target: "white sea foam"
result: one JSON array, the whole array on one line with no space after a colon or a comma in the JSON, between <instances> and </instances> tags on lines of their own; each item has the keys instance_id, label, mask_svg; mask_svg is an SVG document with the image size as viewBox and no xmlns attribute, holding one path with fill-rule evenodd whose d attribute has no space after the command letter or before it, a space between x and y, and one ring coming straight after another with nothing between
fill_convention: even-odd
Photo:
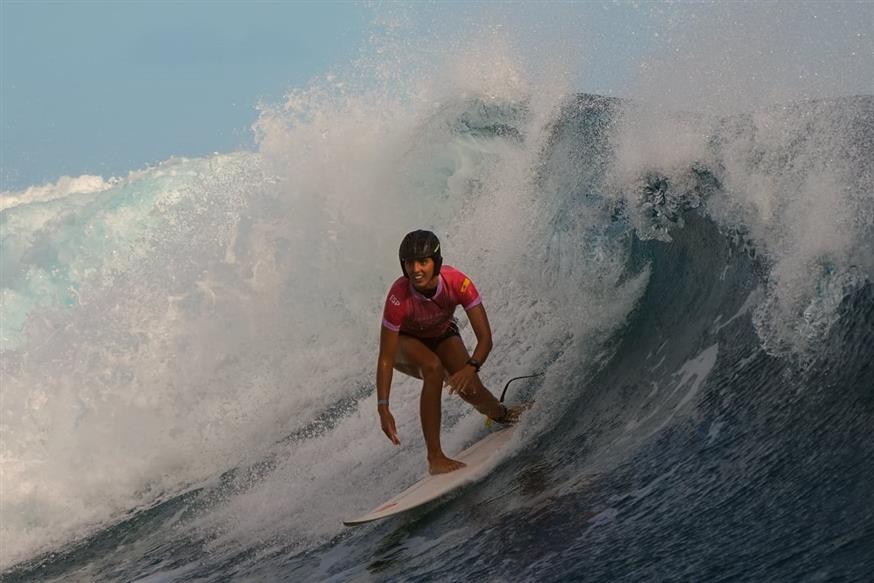
<instances>
[{"instance_id":1,"label":"white sea foam","mask_svg":"<svg viewBox=\"0 0 874 583\"><path fill-rule=\"evenodd\" d=\"M767 348L776 353L800 353L822 339L835 319L838 300L823 301L824 290L842 288L844 294L874 276L874 262L870 248L874 235L874 181L862 169L871 163L862 128L870 126L870 105L842 97L874 93L874 39L868 25L874 17L874 4L856 3L824 6L811 3L761 3L755 6L705 3L671 15L656 51L642 61L640 74L630 94L645 106L627 109L617 140L617 189L631 195L633 205L648 173L668 176L679 194L689 183L691 167L697 164L713 170L725 192L706 201L686 198L683 203L704 208L720 225L745 231L770 266L766 298L756 313L757 329ZM665 230L655 228L647 217L634 216L643 237L670 238Z\"/></svg>"},{"instance_id":2,"label":"white sea foam","mask_svg":"<svg viewBox=\"0 0 874 583\"><path fill-rule=\"evenodd\" d=\"M613 172L613 193L627 201L639 236L671 241L670 230L682 227L682 212L696 207L726 229L739 230L755 246L768 267L767 292L756 313L756 325L763 343L774 353L801 353L823 338L836 318L840 298L824 300L823 294L843 296L874 276L870 248L874 226L874 182L861 169L865 166L863 137L851 129L865 125L866 102L849 99L778 106L747 115L724 118L683 115L637 105L627 108L615 140L617 163ZM700 168L709 171L720 187L710 192L701 192ZM658 198L647 190L654 177L670 186Z\"/></svg>"},{"instance_id":3,"label":"white sea foam","mask_svg":"<svg viewBox=\"0 0 874 583\"><path fill-rule=\"evenodd\" d=\"M16 314L15 328L3 333L3 566L71 540L237 466L277 453L281 462L257 484L190 526L210 533L214 550L287 535L300 542L340 532L339 497L347 508L372 506L386 489L407 483L425 468L417 411L418 383L398 377L391 398L405 447L395 450L380 433L371 396L331 431L277 447L283 437L309 424L323 409L372 388L381 307L387 287L398 276L397 245L404 232L431 227L443 238L446 261L470 273L485 298L497 344L485 375L491 386L564 355L551 374L565 379L558 367L577 367L604 332L622 321L646 279L621 283L624 249L585 240L597 220L582 213L566 218L559 233L550 220L558 205L555 192L541 193L535 175L554 120L568 93L565 78L552 79L515 58L513 44L496 32L450 54L438 69L381 84L333 77L291 93L282 105L265 105L255 128L260 151L168 162L112 184L95 181L88 199L55 196L53 206L29 204L50 197L33 195L7 208L8 246L4 244L4 310ZM481 419L457 399L448 399L445 421L457 427L445 445L457 451L481 430ZM544 411L561 406L562 398L547 391L537 398ZM509 135L489 129L495 120L515 129ZM382 53L383 62L403 62L403 55Z\"/></svg>"},{"instance_id":4,"label":"white sea foam","mask_svg":"<svg viewBox=\"0 0 874 583\"><path fill-rule=\"evenodd\" d=\"M280 178L272 193L278 209L264 246L277 246L277 237L295 236L294 247L319 260L302 259L278 270L301 273L315 297L295 296L312 311L325 296L342 298L337 304L352 307L344 324L322 323L312 337L317 342L336 343L336 335L355 337L353 354L336 352L336 361L357 382L372 382L378 314L386 287L397 275L396 245L405 232L418 227L433 228L442 236L444 258L472 276L484 297L497 343L484 376L496 392L500 380L535 370L567 350L567 355L550 368L550 389L538 394L539 413L532 412L531 423L549 424L549 411L561 407L560 393L568 379L560 370L579 367L608 329L620 323L642 290L646 276L619 284L623 272L622 249L602 248L584 238L597 219L583 215L567 219L566 230L559 234L550 220L558 203L552 193L542 193L534 177L553 121L566 96L563 78L548 84L516 61L505 39L494 36L479 40L427 76L407 79L416 89L400 98L380 87L355 92L322 85L292 93L280 107L266 107L256 127L265 165ZM242 539L263 541L268 549L289 540L308 541L339 535L344 512L363 511L421 475L426 468L417 411L419 382L397 376L391 399L403 447L393 448L378 429L372 397L361 402L361 413L345 419L328 434L280 448L280 465L264 480L197 523L199 528L223 534L211 543L211 553L233 552ZM444 420L455 428L443 440L448 452L458 451L482 430L482 419L456 398L446 398ZM476 121L487 125L490 113L519 129L518 137L490 134L469 129ZM342 394L342 386L321 383L319 390L334 398ZM473 336L467 327L462 331L470 343ZM471 123L460 129L459 118Z\"/></svg>"}]
</instances>

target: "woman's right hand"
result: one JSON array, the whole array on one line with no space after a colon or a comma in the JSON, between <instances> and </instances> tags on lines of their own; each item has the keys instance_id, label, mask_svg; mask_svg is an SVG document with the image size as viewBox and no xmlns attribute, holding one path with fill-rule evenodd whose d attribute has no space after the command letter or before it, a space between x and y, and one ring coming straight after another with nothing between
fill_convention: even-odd
<instances>
[{"instance_id":1,"label":"woman's right hand","mask_svg":"<svg viewBox=\"0 0 874 583\"><path fill-rule=\"evenodd\" d=\"M387 406L379 407L379 412L381 427L383 431L392 443L396 445L401 445L398 437L394 418Z\"/></svg>"}]
</instances>

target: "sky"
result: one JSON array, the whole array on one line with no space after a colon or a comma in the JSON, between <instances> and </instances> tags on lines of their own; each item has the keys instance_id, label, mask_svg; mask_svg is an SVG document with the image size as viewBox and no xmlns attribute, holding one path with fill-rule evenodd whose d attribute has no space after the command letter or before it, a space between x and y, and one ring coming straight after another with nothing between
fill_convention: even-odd
<instances>
[{"instance_id":1,"label":"sky","mask_svg":"<svg viewBox=\"0 0 874 583\"><path fill-rule=\"evenodd\" d=\"M174 1L34 1L0 0L0 131L0 193L52 182L65 175L119 176L175 156L195 156L254 148L251 126L258 116L258 103L280 103L286 93L336 69L347 67L372 46L372 38L389 23L404 28L413 49L428 52L430 40L454 35L474 37L488 26L507 26L531 59L558 55L572 71L573 90L627 97L661 98L668 106L684 108L722 101L754 107L766 101L831 94L874 93L874 2L799 2L770 4L617 2L392 2Z\"/></svg>"},{"instance_id":2,"label":"sky","mask_svg":"<svg viewBox=\"0 0 874 583\"><path fill-rule=\"evenodd\" d=\"M97 174L111 177L177 155L194 156L252 146L249 127L258 115L255 107L260 99L279 100L287 88L301 85L336 64L353 58L366 33L369 14L362 5L344 3L220 2L2 2L2 109L3 191L52 180L62 175Z\"/></svg>"}]
</instances>

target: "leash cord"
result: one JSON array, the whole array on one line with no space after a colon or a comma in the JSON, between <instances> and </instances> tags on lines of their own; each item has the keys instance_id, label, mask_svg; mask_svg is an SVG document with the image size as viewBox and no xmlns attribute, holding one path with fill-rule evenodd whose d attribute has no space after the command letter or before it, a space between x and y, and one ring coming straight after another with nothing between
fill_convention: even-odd
<instances>
[{"instance_id":1,"label":"leash cord","mask_svg":"<svg viewBox=\"0 0 874 583\"><path fill-rule=\"evenodd\" d=\"M506 384L503 390L500 398L500 402L503 403L508 388L511 383L517 380L532 378L542 376L545 372L539 372L539 373L511 378Z\"/></svg>"}]
</instances>

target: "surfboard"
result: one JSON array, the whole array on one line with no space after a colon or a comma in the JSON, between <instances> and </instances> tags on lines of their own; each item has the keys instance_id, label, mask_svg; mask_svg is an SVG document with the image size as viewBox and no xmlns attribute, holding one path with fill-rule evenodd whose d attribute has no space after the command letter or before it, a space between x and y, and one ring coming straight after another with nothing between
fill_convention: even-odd
<instances>
[{"instance_id":1,"label":"surfboard","mask_svg":"<svg viewBox=\"0 0 874 583\"><path fill-rule=\"evenodd\" d=\"M496 452L509 441L515 430L515 425L491 433L452 458L465 462L466 467L444 474L430 475L417 482L402 492L363 515L353 519L342 521L345 526L358 525L390 517L414 509L437 499L463 485L482 477L484 468Z\"/></svg>"}]
</instances>

